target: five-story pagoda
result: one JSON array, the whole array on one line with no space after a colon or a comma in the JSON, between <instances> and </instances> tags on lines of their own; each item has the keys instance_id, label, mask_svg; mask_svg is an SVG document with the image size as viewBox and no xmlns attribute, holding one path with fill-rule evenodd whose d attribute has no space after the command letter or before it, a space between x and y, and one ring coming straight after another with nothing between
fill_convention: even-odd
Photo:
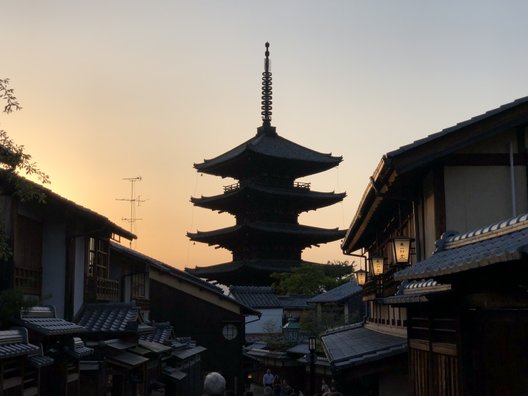
<instances>
[{"instance_id":1,"label":"five-story pagoda","mask_svg":"<svg viewBox=\"0 0 528 396\"><path fill-rule=\"evenodd\" d=\"M187 268L188 272L201 277L218 281L227 285L270 285L270 273L289 271L302 263L301 252L308 247L344 238L346 230L318 228L299 224L298 217L300 213L334 204L345 198L345 193L310 191L310 184L295 181L301 177L325 171L338 165L343 158L317 152L294 143L278 135L275 127L271 126L272 104L272 84L269 57L269 43L266 43L265 64L262 81L262 126L258 128L256 136L238 146L215 158L194 165L198 172L237 179L238 183L224 187L224 194L207 197L191 198L191 202L197 206L221 212L227 212L235 216L236 224L230 227L205 232L187 233L191 240L228 249L232 252L233 258L232 262L205 267Z\"/></svg>"}]
</instances>

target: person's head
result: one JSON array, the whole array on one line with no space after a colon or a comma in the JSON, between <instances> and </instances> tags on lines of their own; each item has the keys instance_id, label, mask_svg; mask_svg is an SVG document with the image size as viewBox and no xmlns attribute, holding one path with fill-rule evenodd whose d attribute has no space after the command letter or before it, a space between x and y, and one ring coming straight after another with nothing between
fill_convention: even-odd
<instances>
[{"instance_id":1,"label":"person's head","mask_svg":"<svg viewBox=\"0 0 528 396\"><path fill-rule=\"evenodd\" d=\"M160 396L165 395L165 386L163 383L159 382L156 381L156 382L151 383L149 387L151 396Z\"/></svg>"},{"instance_id":2,"label":"person's head","mask_svg":"<svg viewBox=\"0 0 528 396\"><path fill-rule=\"evenodd\" d=\"M264 396L272 396L273 394L273 389L271 387L267 386L264 389Z\"/></svg>"},{"instance_id":3,"label":"person's head","mask_svg":"<svg viewBox=\"0 0 528 396\"><path fill-rule=\"evenodd\" d=\"M223 396L225 392L226 384L224 377L220 374L216 372L211 372L206 375L204 382L204 391L205 395L210 396Z\"/></svg>"},{"instance_id":4,"label":"person's head","mask_svg":"<svg viewBox=\"0 0 528 396\"><path fill-rule=\"evenodd\" d=\"M271 370L268 368L266 372L267 374L271 374Z\"/></svg>"}]
</instances>

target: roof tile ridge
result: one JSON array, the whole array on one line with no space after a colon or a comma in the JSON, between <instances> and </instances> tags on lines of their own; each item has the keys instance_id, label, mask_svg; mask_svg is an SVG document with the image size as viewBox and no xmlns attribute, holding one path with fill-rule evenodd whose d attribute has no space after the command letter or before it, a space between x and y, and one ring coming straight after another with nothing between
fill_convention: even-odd
<instances>
[{"instance_id":1,"label":"roof tile ridge","mask_svg":"<svg viewBox=\"0 0 528 396\"><path fill-rule=\"evenodd\" d=\"M518 216L486 226L461 234L449 235L445 240L444 250L448 250L494 238L516 232L528 228L528 214L523 214Z\"/></svg>"}]
</instances>

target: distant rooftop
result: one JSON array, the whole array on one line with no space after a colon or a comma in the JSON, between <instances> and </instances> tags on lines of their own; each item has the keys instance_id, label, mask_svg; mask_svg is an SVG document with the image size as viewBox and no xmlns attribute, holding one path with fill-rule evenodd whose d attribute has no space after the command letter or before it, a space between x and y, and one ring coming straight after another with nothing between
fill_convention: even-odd
<instances>
[{"instance_id":1,"label":"distant rooftop","mask_svg":"<svg viewBox=\"0 0 528 396\"><path fill-rule=\"evenodd\" d=\"M272 287L244 286L231 286L229 290L234 299L245 305L249 306L256 309L261 308L282 308L282 303L274 293Z\"/></svg>"},{"instance_id":2,"label":"distant rooftop","mask_svg":"<svg viewBox=\"0 0 528 396\"><path fill-rule=\"evenodd\" d=\"M362 292L363 291L362 287L358 286L355 281L351 280L337 287L326 292L320 294L308 300L308 303L320 303L339 302L349 298L354 295Z\"/></svg>"}]
</instances>

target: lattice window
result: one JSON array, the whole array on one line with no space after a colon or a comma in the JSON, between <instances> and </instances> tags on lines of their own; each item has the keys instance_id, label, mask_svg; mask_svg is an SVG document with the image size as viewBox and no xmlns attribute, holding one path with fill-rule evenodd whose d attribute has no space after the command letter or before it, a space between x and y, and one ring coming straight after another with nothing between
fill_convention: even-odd
<instances>
[{"instance_id":1,"label":"lattice window","mask_svg":"<svg viewBox=\"0 0 528 396\"><path fill-rule=\"evenodd\" d=\"M89 238L88 260L87 275L88 277L103 278L108 278L109 268L109 258L108 253L109 249L109 245L108 241L92 237Z\"/></svg>"},{"instance_id":2,"label":"lattice window","mask_svg":"<svg viewBox=\"0 0 528 396\"><path fill-rule=\"evenodd\" d=\"M131 297L134 299L140 298L142 299L146 298L146 285L147 273L136 273L131 276Z\"/></svg>"},{"instance_id":3,"label":"lattice window","mask_svg":"<svg viewBox=\"0 0 528 396\"><path fill-rule=\"evenodd\" d=\"M14 286L26 294L40 295L41 291L41 285L42 269L41 265L42 255L42 227L41 223L21 215L17 215L15 227L14 244L14 261L15 265L14 274Z\"/></svg>"}]
</instances>

